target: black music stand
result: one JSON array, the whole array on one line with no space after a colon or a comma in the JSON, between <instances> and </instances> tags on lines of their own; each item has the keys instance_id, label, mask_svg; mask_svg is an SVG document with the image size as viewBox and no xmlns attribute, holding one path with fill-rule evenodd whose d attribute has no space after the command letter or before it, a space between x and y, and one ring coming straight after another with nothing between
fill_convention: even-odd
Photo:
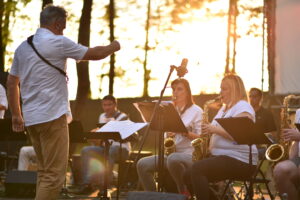
<instances>
[{"instance_id":1,"label":"black music stand","mask_svg":"<svg viewBox=\"0 0 300 200\"><path fill-rule=\"evenodd\" d=\"M27 139L27 137L24 131L22 132L14 132L12 129L12 120L8 118L6 119L0 119L0 140L9 141L26 141Z\"/></svg>"},{"instance_id":2,"label":"black music stand","mask_svg":"<svg viewBox=\"0 0 300 200\"><path fill-rule=\"evenodd\" d=\"M120 142L120 147L119 160L121 161L122 150L121 145L125 140L137 131L142 128L147 124L143 123L134 123L130 121L110 121L103 126L96 132L91 132L87 134L86 135L86 139L99 139L104 141L104 161L103 165L105 166L104 179L103 188L100 188L100 193L99 191L98 196L100 200L110 200L110 198L107 191L108 187L108 173L107 171L108 167L107 162L109 155L109 149L111 145L110 139L115 141ZM117 200L119 197L119 181L118 179L117 196ZM136 126L134 127L132 129L132 126Z\"/></svg>"},{"instance_id":3,"label":"black music stand","mask_svg":"<svg viewBox=\"0 0 300 200\"><path fill-rule=\"evenodd\" d=\"M86 143L84 132L82 124L80 120L74 120L68 125L69 131L69 139L70 143ZM70 153L73 153L72 149Z\"/></svg>"},{"instance_id":4,"label":"black music stand","mask_svg":"<svg viewBox=\"0 0 300 200\"><path fill-rule=\"evenodd\" d=\"M232 117L230 118L221 118L215 119L233 138L239 145L248 145L249 147L249 165L251 168L252 164L252 145L267 144L272 144L272 143L260 130L250 118L246 117ZM253 198L253 177L251 177L249 183L249 191L247 195L248 195L250 200L254 199Z\"/></svg>"},{"instance_id":5,"label":"black music stand","mask_svg":"<svg viewBox=\"0 0 300 200\"><path fill-rule=\"evenodd\" d=\"M158 104L158 109L154 116L153 120L151 122L151 117L155 109L156 102L139 102L134 105L139 111L141 113L142 117L145 122L150 122L150 128L153 130L159 131L158 158L158 192L162 192L163 175L164 167L164 132L168 132L187 133L188 131L186 128L174 106L171 102L162 102L159 106Z\"/></svg>"},{"instance_id":6,"label":"black music stand","mask_svg":"<svg viewBox=\"0 0 300 200\"><path fill-rule=\"evenodd\" d=\"M5 172L11 167L9 166L13 163L11 161L17 160L18 158L17 154L18 156L19 149L20 147L25 145L27 140L27 135L26 137L25 131L21 132L14 132L12 129L12 122L11 118L7 118L5 119L0 119L0 140L1 144L0 155L0 170L4 170L2 171Z\"/></svg>"}]
</instances>

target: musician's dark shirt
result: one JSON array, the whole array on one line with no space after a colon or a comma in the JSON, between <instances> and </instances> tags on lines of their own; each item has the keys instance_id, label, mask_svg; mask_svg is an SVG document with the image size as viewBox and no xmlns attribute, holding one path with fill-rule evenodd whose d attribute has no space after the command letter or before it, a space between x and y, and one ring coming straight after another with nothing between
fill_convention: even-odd
<instances>
[{"instance_id":1,"label":"musician's dark shirt","mask_svg":"<svg viewBox=\"0 0 300 200\"><path fill-rule=\"evenodd\" d=\"M256 115L256 123L260 130L264 133L268 133L274 131L276 131L276 126L272 113L268 110L262 107L260 107L260 109L255 113Z\"/></svg>"}]
</instances>

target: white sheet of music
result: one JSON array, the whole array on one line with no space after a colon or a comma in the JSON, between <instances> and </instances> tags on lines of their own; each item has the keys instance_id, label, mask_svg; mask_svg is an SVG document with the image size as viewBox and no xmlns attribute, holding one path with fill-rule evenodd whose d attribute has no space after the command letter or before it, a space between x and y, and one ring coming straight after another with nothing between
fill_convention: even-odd
<instances>
[{"instance_id":1,"label":"white sheet of music","mask_svg":"<svg viewBox=\"0 0 300 200\"><path fill-rule=\"evenodd\" d=\"M136 123L129 120L124 120L126 121L111 121L107 123L96 132L119 132L122 139L125 139L134 133L146 126L149 123Z\"/></svg>"}]
</instances>

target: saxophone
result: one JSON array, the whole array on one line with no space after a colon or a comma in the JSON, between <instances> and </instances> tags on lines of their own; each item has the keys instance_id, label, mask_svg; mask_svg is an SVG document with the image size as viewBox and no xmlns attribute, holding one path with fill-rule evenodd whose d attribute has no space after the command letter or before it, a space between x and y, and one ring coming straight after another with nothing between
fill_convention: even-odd
<instances>
[{"instance_id":1,"label":"saxophone","mask_svg":"<svg viewBox=\"0 0 300 200\"><path fill-rule=\"evenodd\" d=\"M281 136L279 138L279 143L277 144L273 144L269 146L265 153L266 159L273 162L277 162L288 159L289 155L289 151L292 143L291 141L285 142ZM291 99L300 99L300 96L290 95L289 95L285 97L283 103L283 107L281 110L281 115L280 134L282 131L282 129L286 128L290 128L291 123L290 122L290 117L288 112L289 104Z\"/></svg>"},{"instance_id":2,"label":"saxophone","mask_svg":"<svg viewBox=\"0 0 300 200\"><path fill-rule=\"evenodd\" d=\"M167 156L176 151L175 140L174 142L174 137L170 137L170 136L166 138L164 142L164 152L166 156Z\"/></svg>"},{"instance_id":3,"label":"saxophone","mask_svg":"<svg viewBox=\"0 0 300 200\"><path fill-rule=\"evenodd\" d=\"M191 144L194 149L193 153L192 154L192 160L195 161L200 160L209 156L209 143L211 135L209 134L201 134L200 137L195 139L191 141ZM203 107L203 111L201 123L204 124L208 124L209 122L208 113L209 109L209 105L219 102L221 98L221 96L218 96L217 98L210 100L206 101Z\"/></svg>"}]
</instances>

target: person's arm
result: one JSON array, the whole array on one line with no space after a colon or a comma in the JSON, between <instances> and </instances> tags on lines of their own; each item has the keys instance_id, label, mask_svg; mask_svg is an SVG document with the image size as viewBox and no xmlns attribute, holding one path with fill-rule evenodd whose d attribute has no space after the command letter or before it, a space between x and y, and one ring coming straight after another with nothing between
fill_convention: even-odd
<instances>
[{"instance_id":1,"label":"person's arm","mask_svg":"<svg viewBox=\"0 0 300 200\"><path fill-rule=\"evenodd\" d=\"M282 136L281 136L285 142L294 142L291 145L289 153L289 157L292 158L298 156L299 149L300 133L298 130L290 128L286 129L283 129L282 132Z\"/></svg>"},{"instance_id":2,"label":"person's arm","mask_svg":"<svg viewBox=\"0 0 300 200\"><path fill-rule=\"evenodd\" d=\"M7 109L6 106L5 106L0 103L0 110L6 110Z\"/></svg>"},{"instance_id":3,"label":"person's arm","mask_svg":"<svg viewBox=\"0 0 300 200\"><path fill-rule=\"evenodd\" d=\"M201 135L188 131L190 132L183 134L184 136L191 140L193 140L200 137Z\"/></svg>"},{"instance_id":4,"label":"person's arm","mask_svg":"<svg viewBox=\"0 0 300 200\"><path fill-rule=\"evenodd\" d=\"M12 125L13 131L18 132L24 131L24 121L21 113L20 102L19 80L20 79L16 76L10 75L8 76L7 85L8 101L10 106L10 110L12 115Z\"/></svg>"},{"instance_id":5,"label":"person's arm","mask_svg":"<svg viewBox=\"0 0 300 200\"><path fill-rule=\"evenodd\" d=\"M296 142L293 142L291 146L289 153L288 151L289 155L289 158L292 158L300 156L298 155L299 149L299 141Z\"/></svg>"},{"instance_id":6,"label":"person's arm","mask_svg":"<svg viewBox=\"0 0 300 200\"><path fill-rule=\"evenodd\" d=\"M87 51L82 59L83 60L98 60L103 59L117 51L120 50L120 45L118 41L113 41L112 43L106 46L97 46L92 48L88 48L88 50Z\"/></svg>"},{"instance_id":7,"label":"person's arm","mask_svg":"<svg viewBox=\"0 0 300 200\"><path fill-rule=\"evenodd\" d=\"M234 140L230 134L222 127L221 126L217 126L210 124L204 124L200 127L202 127L202 132L204 133L213 134L217 134L225 138L233 141ZM243 112L233 117L247 117L253 120L253 116L249 113L247 112Z\"/></svg>"}]
</instances>

